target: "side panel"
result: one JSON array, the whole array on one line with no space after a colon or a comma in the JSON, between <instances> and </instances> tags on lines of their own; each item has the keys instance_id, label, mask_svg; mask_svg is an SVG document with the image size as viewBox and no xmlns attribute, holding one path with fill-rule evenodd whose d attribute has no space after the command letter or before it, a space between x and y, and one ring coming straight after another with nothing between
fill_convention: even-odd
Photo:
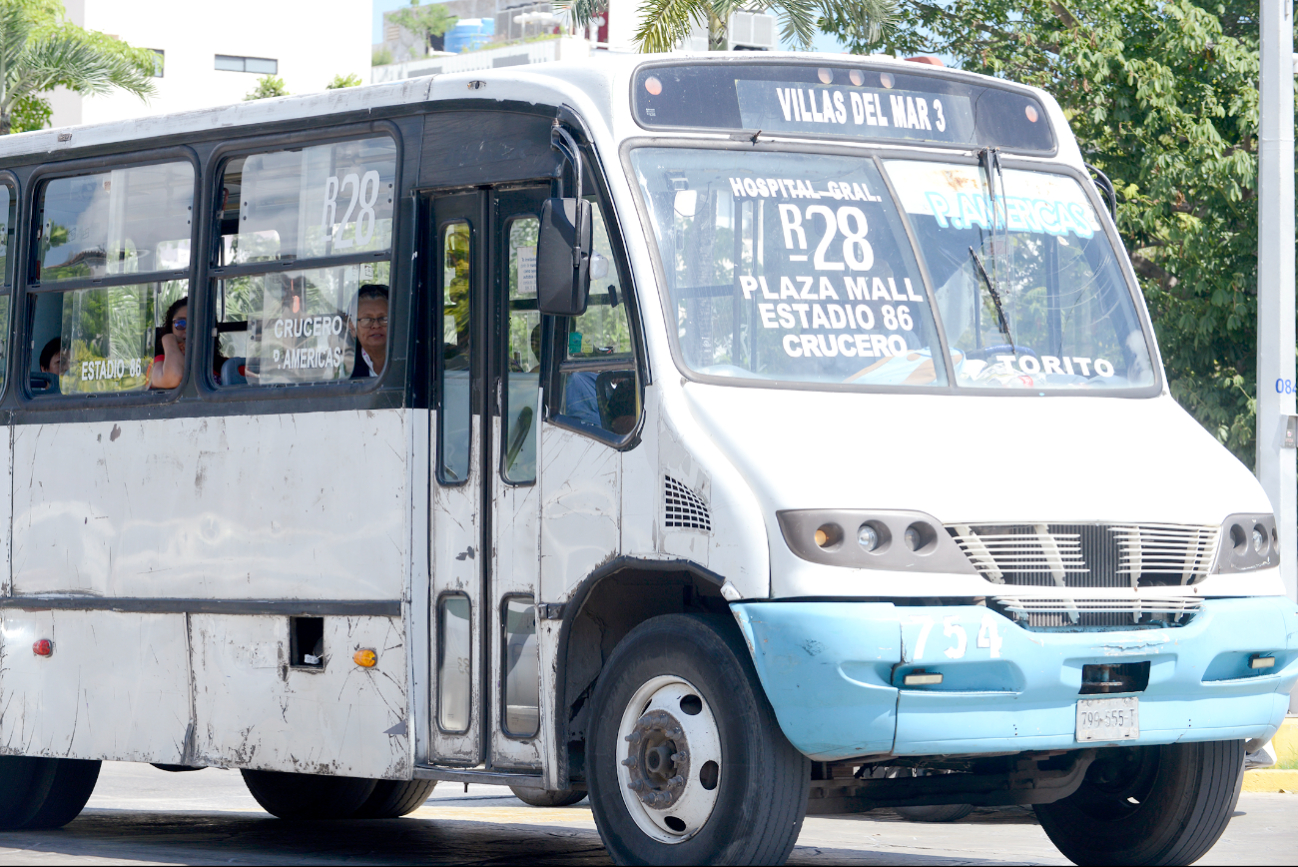
<instances>
[{"instance_id":1,"label":"side panel","mask_svg":"<svg viewBox=\"0 0 1298 867\"><path fill-rule=\"evenodd\" d=\"M190 726L189 663L186 645L186 616L182 614L5 610L0 661L0 754L173 763L183 763ZM49 638L55 647L50 657L38 657L32 651L34 641Z\"/></svg>"},{"instance_id":2,"label":"side panel","mask_svg":"<svg viewBox=\"0 0 1298 867\"><path fill-rule=\"evenodd\" d=\"M85 593L101 596L303 599L401 599L408 558L407 436L404 410L390 410L23 426L14 427L15 461L25 469L14 485L13 573L16 594Z\"/></svg>"},{"instance_id":3,"label":"side panel","mask_svg":"<svg viewBox=\"0 0 1298 867\"><path fill-rule=\"evenodd\" d=\"M542 497L541 542L541 600L562 600L572 588L598 567L619 553L621 540L621 453L595 439L552 425L541 425L539 481Z\"/></svg>"},{"instance_id":4,"label":"side panel","mask_svg":"<svg viewBox=\"0 0 1298 867\"><path fill-rule=\"evenodd\" d=\"M324 668L317 670L289 666L289 618L266 616L191 615L196 717L199 721L195 750L198 763L308 773L408 780L412 765L407 709L407 656L401 622L391 617L324 617ZM375 650L379 661L374 668L361 668L353 660L354 652L367 648Z\"/></svg>"}]
</instances>

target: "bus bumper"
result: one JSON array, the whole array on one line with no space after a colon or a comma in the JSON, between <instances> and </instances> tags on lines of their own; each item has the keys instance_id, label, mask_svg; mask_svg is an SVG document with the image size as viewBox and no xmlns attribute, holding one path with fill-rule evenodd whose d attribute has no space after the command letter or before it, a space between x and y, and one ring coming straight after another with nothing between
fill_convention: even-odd
<instances>
[{"instance_id":1,"label":"bus bumper","mask_svg":"<svg viewBox=\"0 0 1298 867\"><path fill-rule=\"evenodd\" d=\"M1208 600L1186 625L1164 628L1072 632L1027 630L984 606L905 607L886 603L818 602L756 602L731 605L745 636L758 674L783 731L797 749L814 760L831 761L872 754L913 755L965 754L1076 748L1076 702L1104 695L1079 695L1084 664L1150 662L1148 685L1139 696L1139 739L1120 742L1150 744L1270 737L1283 719L1298 672L1298 606L1281 596ZM943 675L941 684L907 688L903 678L919 670ZM1258 655L1275 657L1274 667L1253 670L1249 660Z\"/></svg>"}]
</instances>

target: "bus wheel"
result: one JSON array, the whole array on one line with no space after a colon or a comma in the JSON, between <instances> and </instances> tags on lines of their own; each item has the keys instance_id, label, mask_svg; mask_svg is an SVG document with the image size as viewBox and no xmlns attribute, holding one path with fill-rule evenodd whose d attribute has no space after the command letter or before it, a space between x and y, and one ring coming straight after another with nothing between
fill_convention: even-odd
<instances>
[{"instance_id":1,"label":"bus wheel","mask_svg":"<svg viewBox=\"0 0 1298 867\"><path fill-rule=\"evenodd\" d=\"M407 815L422 806L436 786L436 780L412 780L408 781L386 780L376 780L373 792L355 813L353 817L357 819L382 819L397 818Z\"/></svg>"},{"instance_id":2,"label":"bus wheel","mask_svg":"<svg viewBox=\"0 0 1298 867\"><path fill-rule=\"evenodd\" d=\"M79 815L93 792L101 766L100 761L9 756L0 758L0 830L35 829L50 829L64 826Z\"/></svg>"},{"instance_id":3,"label":"bus wheel","mask_svg":"<svg viewBox=\"0 0 1298 867\"><path fill-rule=\"evenodd\" d=\"M241 773L249 792L266 811L282 819L317 819L324 820L352 818L373 793L378 781L369 779L242 769Z\"/></svg>"},{"instance_id":4,"label":"bus wheel","mask_svg":"<svg viewBox=\"0 0 1298 867\"><path fill-rule=\"evenodd\" d=\"M1178 865L1194 863L1212 847L1224 831L1237 802L1243 778L1243 740L1102 749L1075 794L1056 802L1034 806L1042 827L1061 853L1077 864Z\"/></svg>"},{"instance_id":5,"label":"bus wheel","mask_svg":"<svg viewBox=\"0 0 1298 867\"><path fill-rule=\"evenodd\" d=\"M571 790L550 791L538 789L510 786L511 790L518 799L531 806L538 807L564 807L573 805L584 799L588 793L583 791Z\"/></svg>"},{"instance_id":6,"label":"bus wheel","mask_svg":"<svg viewBox=\"0 0 1298 867\"><path fill-rule=\"evenodd\" d=\"M807 806L810 764L785 738L756 677L745 646L732 622L718 618L666 614L638 625L616 646L598 679L593 700L588 783L596 825L615 864L780 864L788 857L798 837Z\"/></svg>"}]
</instances>

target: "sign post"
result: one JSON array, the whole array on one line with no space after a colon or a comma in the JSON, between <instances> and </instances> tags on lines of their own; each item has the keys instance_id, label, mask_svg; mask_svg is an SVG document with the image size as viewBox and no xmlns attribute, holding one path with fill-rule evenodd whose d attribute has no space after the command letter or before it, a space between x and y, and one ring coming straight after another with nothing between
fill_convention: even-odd
<instances>
[{"instance_id":1,"label":"sign post","mask_svg":"<svg viewBox=\"0 0 1298 867\"><path fill-rule=\"evenodd\" d=\"M1293 0L1260 0L1260 69L1259 208L1256 472L1274 508L1280 540L1281 572L1288 595L1298 600L1298 451L1284 443L1295 405L1295 271Z\"/></svg>"}]
</instances>

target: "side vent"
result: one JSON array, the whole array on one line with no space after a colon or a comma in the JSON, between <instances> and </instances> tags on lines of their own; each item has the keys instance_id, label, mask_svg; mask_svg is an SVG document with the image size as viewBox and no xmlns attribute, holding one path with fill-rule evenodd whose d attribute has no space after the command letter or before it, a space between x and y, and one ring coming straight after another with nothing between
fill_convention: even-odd
<instances>
[{"instance_id":1,"label":"side vent","mask_svg":"<svg viewBox=\"0 0 1298 867\"><path fill-rule=\"evenodd\" d=\"M665 514L665 526L669 528L681 528L701 530L707 532L711 531L710 515L706 503L682 483L669 476L664 476Z\"/></svg>"}]
</instances>

